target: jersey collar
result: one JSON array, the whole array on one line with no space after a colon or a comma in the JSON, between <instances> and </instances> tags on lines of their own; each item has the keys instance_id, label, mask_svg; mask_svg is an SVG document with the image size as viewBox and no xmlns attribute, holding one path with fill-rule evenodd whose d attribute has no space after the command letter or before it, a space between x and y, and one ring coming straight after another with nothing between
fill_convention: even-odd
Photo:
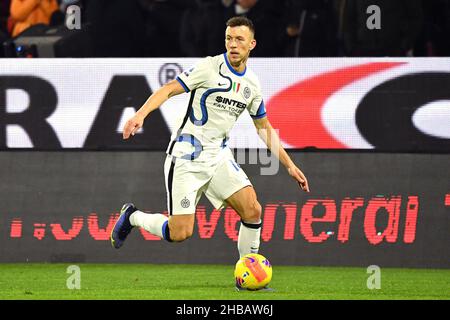
<instances>
[{"instance_id":1,"label":"jersey collar","mask_svg":"<svg viewBox=\"0 0 450 320\"><path fill-rule=\"evenodd\" d=\"M244 71L240 73L235 70L231 65L228 60L226 52L223 54L224 58L224 59L230 71L234 74L240 77L244 76L246 72L247 66L245 67Z\"/></svg>"}]
</instances>

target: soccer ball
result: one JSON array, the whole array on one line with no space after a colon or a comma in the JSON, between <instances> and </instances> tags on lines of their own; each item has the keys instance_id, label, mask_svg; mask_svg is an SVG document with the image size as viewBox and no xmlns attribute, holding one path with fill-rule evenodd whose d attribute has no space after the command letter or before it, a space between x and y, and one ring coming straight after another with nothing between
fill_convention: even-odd
<instances>
[{"instance_id":1,"label":"soccer ball","mask_svg":"<svg viewBox=\"0 0 450 320\"><path fill-rule=\"evenodd\" d=\"M250 290L258 290L263 288L267 286L270 282L272 278L272 268L270 263L268 259L263 256L259 254L247 254L238 260L236 264L234 274L237 288L242 288Z\"/></svg>"}]
</instances>

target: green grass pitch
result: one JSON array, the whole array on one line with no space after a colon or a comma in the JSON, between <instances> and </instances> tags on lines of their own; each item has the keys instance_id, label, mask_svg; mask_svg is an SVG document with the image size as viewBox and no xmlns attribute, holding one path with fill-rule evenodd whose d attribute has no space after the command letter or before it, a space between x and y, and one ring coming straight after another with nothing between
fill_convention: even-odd
<instances>
[{"instance_id":1,"label":"green grass pitch","mask_svg":"<svg viewBox=\"0 0 450 320\"><path fill-rule=\"evenodd\" d=\"M0 264L0 299L62 299L66 300L79 299L140 299L179 300L185 299L198 300L252 300L270 300L361 299L365 300L378 299L388 300L395 299L446 299L450 299L450 270L381 268L381 288L369 290L367 284L368 274L366 268L346 267L314 267L292 266L274 266L271 286L275 292L238 292L234 290L233 266L215 265L158 265L136 264L77 264L81 271L80 289L68 289L67 280L72 274L67 272L68 264Z\"/></svg>"}]
</instances>

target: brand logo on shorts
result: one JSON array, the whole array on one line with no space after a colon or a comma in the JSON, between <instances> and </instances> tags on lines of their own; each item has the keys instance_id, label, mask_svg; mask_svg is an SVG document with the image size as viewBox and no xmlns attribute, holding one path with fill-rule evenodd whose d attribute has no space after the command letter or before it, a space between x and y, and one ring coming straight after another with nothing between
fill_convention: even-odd
<instances>
[{"instance_id":1,"label":"brand logo on shorts","mask_svg":"<svg viewBox=\"0 0 450 320\"><path fill-rule=\"evenodd\" d=\"M251 91L249 87L245 87L243 94L245 99L248 99L250 97L251 93Z\"/></svg>"},{"instance_id":2,"label":"brand logo on shorts","mask_svg":"<svg viewBox=\"0 0 450 320\"><path fill-rule=\"evenodd\" d=\"M181 200L181 204L182 208L188 208L190 206L190 202L185 196L184 199Z\"/></svg>"}]
</instances>

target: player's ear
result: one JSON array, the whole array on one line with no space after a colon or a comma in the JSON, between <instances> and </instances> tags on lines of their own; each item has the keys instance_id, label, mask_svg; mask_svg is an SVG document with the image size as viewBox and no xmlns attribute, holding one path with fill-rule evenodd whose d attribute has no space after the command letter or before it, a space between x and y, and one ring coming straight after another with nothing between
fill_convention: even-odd
<instances>
[{"instance_id":1,"label":"player's ear","mask_svg":"<svg viewBox=\"0 0 450 320\"><path fill-rule=\"evenodd\" d=\"M252 39L250 43L250 50L253 50L255 48L256 44L256 39Z\"/></svg>"}]
</instances>

